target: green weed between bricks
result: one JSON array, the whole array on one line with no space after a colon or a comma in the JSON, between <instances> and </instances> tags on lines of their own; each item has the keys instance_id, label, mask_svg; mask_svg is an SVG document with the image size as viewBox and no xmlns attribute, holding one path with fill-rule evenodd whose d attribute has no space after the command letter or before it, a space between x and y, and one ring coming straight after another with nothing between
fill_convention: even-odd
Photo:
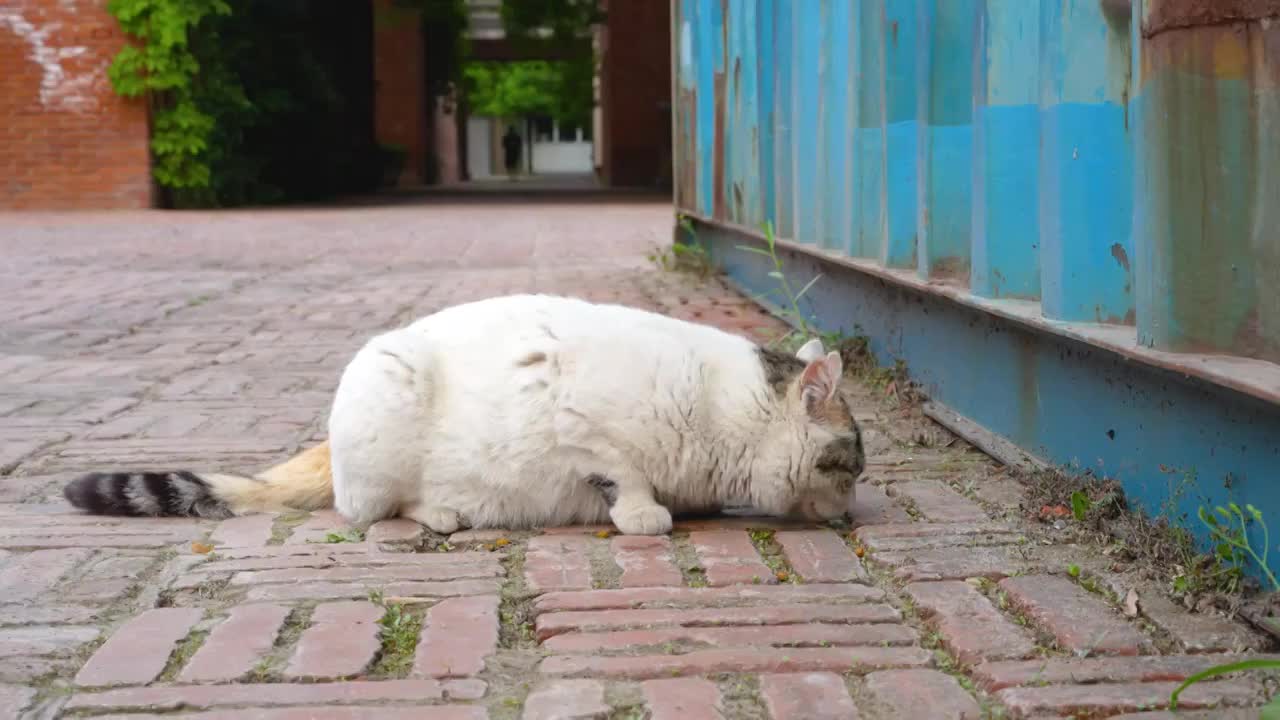
<instances>
[{"instance_id":1,"label":"green weed between bricks","mask_svg":"<svg viewBox=\"0 0 1280 720\"><path fill-rule=\"evenodd\" d=\"M822 277L820 273L816 275L797 292L793 288L784 271L784 263L777 253L776 236L772 222L767 220L762 227L766 247L738 246L739 250L762 256L768 259L774 268L767 275L778 283L774 290L757 295L755 299L760 300L772 295L781 296L782 303L773 303L778 309L778 314L783 318L791 321L797 328L776 340L775 344L791 350L796 349L811 337L820 337L825 345L830 346L839 344L845 340L843 333L822 333L800 309L800 302L803 298Z\"/></svg>"},{"instance_id":2,"label":"green weed between bricks","mask_svg":"<svg viewBox=\"0 0 1280 720\"><path fill-rule=\"evenodd\" d=\"M776 281L778 286L771 290L753 295L753 299L771 308L776 315L788 321L793 328L768 342L767 346L792 353L811 337L819 338L825 347L839 352L850 375L861 377L873 387L901 401L915 398L914 386L910 383L906 364L900 359L895 359L893 367L880 367L870 352L868 339L855 324L853 335L847 335L842 331L823 332L814 321L800 310L800 302L822 276L818 274L796 292L784 273L784 262L777 252L776 235L771 223L765 223L761 228L766 244L765 248L741 246L737 249L768 258L773 268L767 275ZM658 269L669 272L686 272L704 280L718 271L707 247L699 240L696 227L688 215L678 212L677 221L685 240L650 252L647 257Z\"/></svg>"},{"instance_id":3,"label":"green weed between bricks","mask_svg":"<svg viewBox=\"0 0 1280 720\"><path fill-rule=\"evenodd\" d=\"M403 603L386 600L381 591L370 591L369 601L385 610L383 615L378 621L382 651L372 674L399 677L404 675L412 664L422 625L422 618L408 612Z\"/></svg>"},{"instance_id":4,"label":"green weed between bricks","mask_svg":"<svg viewBox=\"0 0 1280 720\"><path fill-rule=\"evenodd\" d=\"M709 251L700 242L691 219L687 215L677 214L678 225L688 239L687 243L673 243L670 247L654 249L647 258L660 269L666 271L684 271L695 275L701 279L705 279L715 273L715 267L711 260Z\"/></svg>"},{"instance_id":5,"label":"green weed between bricks","mask_svg":"<svg viewBox=\"0 0 1280 720\"><path fill-rule=\"evenodd\" d=\"M1261 511L1251 504L1246 504L1243 508L1233 501L1226 506L1217 506L1211 514L1204 506L1199 508L1198 517L1208 530L1215 544L1215 553L1221 560L1241 566L1247 557L1259 565L1273 591L1280 592L1280 583L1267 564L1269 552L1269 532ZM1280 660L1257 659L1214 666L1188 677L1170 696L1170 710L1176 710L1181 693L1198 682L1221 675L1250 670L1280 670ZM1260 711L1260 720L1280 720L1280 695L1272 698ZM1257 523L1263 535L1263 548L1260 556L1249 539L1248 529L1250 523Z\"/></svg>"}]
</instances>

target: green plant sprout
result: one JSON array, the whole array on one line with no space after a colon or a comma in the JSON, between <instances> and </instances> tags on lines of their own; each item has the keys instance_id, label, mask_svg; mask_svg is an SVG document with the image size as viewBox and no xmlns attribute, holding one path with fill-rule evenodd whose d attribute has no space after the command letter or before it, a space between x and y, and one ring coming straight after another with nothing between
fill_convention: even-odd
<instances>
[{"instance_id":1,"label":"green plant sprout","mask_svg":"<svg viewBox=\"0 0 1280 720\"><path fill-rule=\"evenodd\" d=\"M776 291L783 296L786 306L779 309L778 314L785 318L790 318L798 325L798 329L779 338L775 343L781 343L799 334L802 340L816 336L821 337L826 341L829 337L839 334L823 333L813 325L800 309L799 302L823 275L817 274L797 292L793 291L792 286L785 273L782 259L778 257L775 232L771 221L766 221L762 226L767 249L750 246L738 246L739 250L760 255L769 259L774 269L767 274L778 282L777 290L757 295L757 299Z\"/></svg>"},{"instance_id":2,"label":"green plant sprout","mask_svg":"<svg viewBox=\"0 0 1280 720\"><path fill-rule=\"evenodd\" d=\"M1269 533L1261 511L1251 504L1246 504L1243 508L1233 502L1224 507L1218 505L1211 514L1202 505L1198 512L1199 519L1205 525L1216 544L1215 552L1220 558L1237 566L1241 565L1246 555L1258 564L1274 591L1280 592L1280 583L1267 564L1269 549ZM1259 659L1219 665L1208 668L1187 678L1170 696L1170 709L1176 711L1179 695L1189 687L1208 678L1241 671L1264 669L1280 669L1280 660L1267 660ZM1280 720L1280 694L1271 699L1260 711L1260 720ZM1247 529L1250 522L1258 523L1263 537L1263 545L1261 555L1255 549L1248 537Z\"/></svg>"},{"instance_id":3,"label":"green plant sprout","mask_svg":"<svg viewBox=\"0 0 1280 720\"><path fill-rule=\"evenodd\" d=\"M648 259L664 271L687 271L696 275L701 279L707 279L716 269L711 260L710 254L698 239L696 229L690 217L680 212L677 216L678 224L689 240L688 244L676 242L668 248L656 249L648 255Z\"/></svg>"}]
</instances>

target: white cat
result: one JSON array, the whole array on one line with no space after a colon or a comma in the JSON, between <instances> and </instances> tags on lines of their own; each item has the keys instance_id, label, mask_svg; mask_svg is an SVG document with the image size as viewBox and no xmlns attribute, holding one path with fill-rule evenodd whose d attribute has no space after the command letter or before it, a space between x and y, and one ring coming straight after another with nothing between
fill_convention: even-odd
<instances>
[{"instance_id":1,"label":"white cat","mask_svg":"<svg viewBox=\"0 0 1280 720\"><path fill-rule=\"evenodd\" d=\"M842 361L813 339L794 356L760 348L743 338L712 328L630 308L557 297L524 295L495 298L452 307L370 340L344 370L331 411L328 441L255 478L187 473L94 473L71 482L65 492L71 503L98 513L224 517L247 512L331 506L357 526L402 515L443 534L465 527L514 529L611 520L623 534L659 534L671 530L673 512L714 511L730 505L749 505L765 512L821 520L840 518L848 509L864 460L860 432L838 387Z\"/></svg>"}]
</instances>

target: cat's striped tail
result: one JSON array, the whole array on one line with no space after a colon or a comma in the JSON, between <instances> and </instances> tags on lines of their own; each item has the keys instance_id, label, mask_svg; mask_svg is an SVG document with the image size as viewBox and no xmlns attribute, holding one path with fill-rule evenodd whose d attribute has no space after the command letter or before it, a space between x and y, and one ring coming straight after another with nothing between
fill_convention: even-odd
<instances>
[{"instance_id":1,"label":"cat's striped tail","mask_svg":"<svg viewBox=\"0 0 1280 720\"><path fill-rule=\"evenodd\" d=\"M329 446L326 441L252 478L233 475L182 471L89 473L72 481L64 488L64 495L71 504L94 514L137 516L183 516L221 518L258 512L281 511L290 509L315 510L334 506Z\"/></svg>"}]
</instances>

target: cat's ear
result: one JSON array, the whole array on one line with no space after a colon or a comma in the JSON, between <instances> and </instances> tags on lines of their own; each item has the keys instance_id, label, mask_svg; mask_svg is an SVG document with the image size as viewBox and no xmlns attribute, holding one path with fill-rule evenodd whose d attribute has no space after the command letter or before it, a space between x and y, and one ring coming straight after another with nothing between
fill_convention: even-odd
<instances>
[{"instance_id":1,"label":"cat's ear","mask_svg":"<svg viewBox=\"0 0 1280 720\"><path fill-rule=\"evenodd\" d=\"M797 358L807 363L810 363L823 357L825 351L822 342L820 338L813 338L800 347L796 353Z\"/></svg>"},{"instance_id":2,"label":"cat's ear","mask_svg":"<svg viewBox=\"0 0 1280 720\"><path fill-rule=\"evenodd\" d=\"M805 410L812 416L817 416L834 397L842 374L842 362L838 352L830 352L824 357L810 361L800 376L800 394Z\"/></svg>"}]
</instances>

